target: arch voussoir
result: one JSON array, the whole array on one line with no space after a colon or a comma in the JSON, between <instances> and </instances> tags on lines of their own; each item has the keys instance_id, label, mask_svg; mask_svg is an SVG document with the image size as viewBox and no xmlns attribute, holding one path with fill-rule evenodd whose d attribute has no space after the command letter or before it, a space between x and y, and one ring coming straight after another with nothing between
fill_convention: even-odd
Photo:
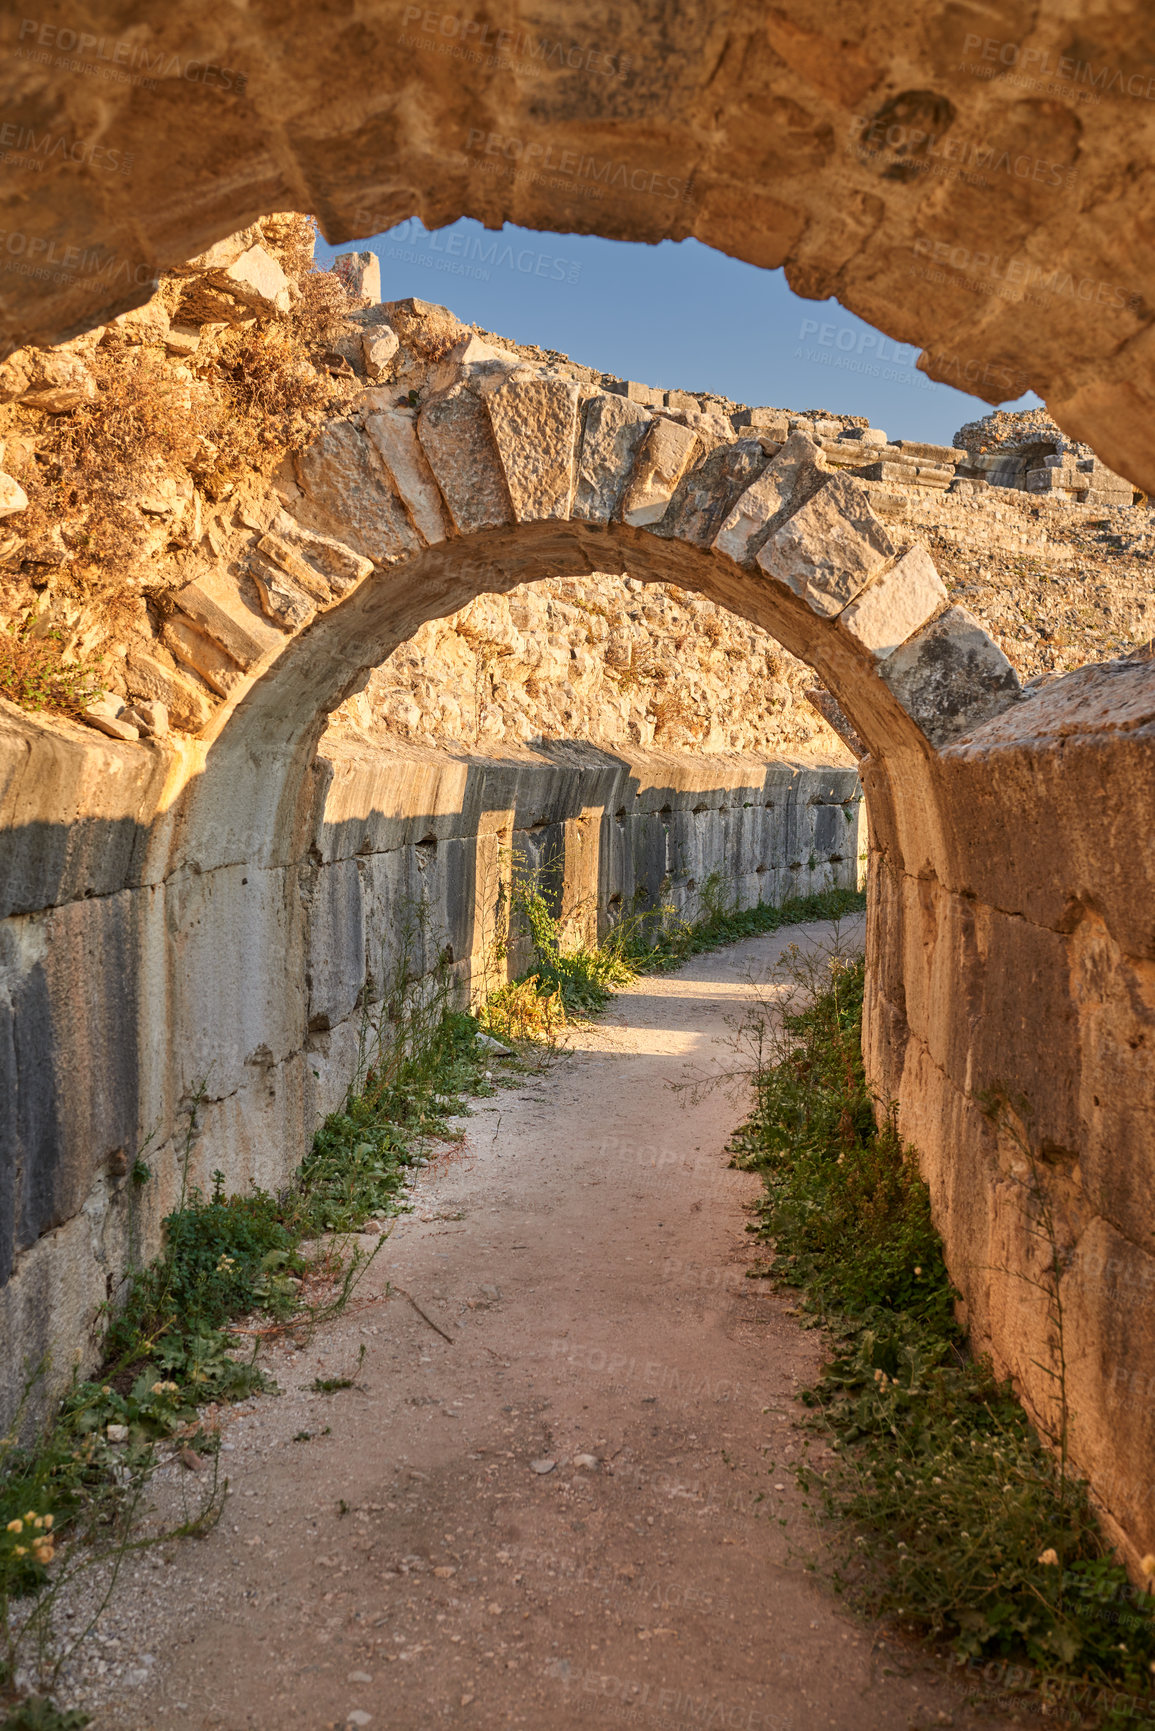
<instances>
[{"instance_id":1,"label":"arch voussoir","mask_svg":"<svg viewBox=\"0 0 1155 1731\"><path fill-rule=\"evenodd\" d=\"M801 430L780 443L765 436L724 438L708 416L678 419L483 342L473 332L435 360L410 357L395 385L369 387L352 415L326 424L254 516L252 545L236 576L219 570L182 591L168 641L235 709L247 690L274 671L287 646L365 585L412 566L414 584L430 582L420 558L437 547L463 564L461 588L502 586L510 549L467 561L466 544L548 523L607 533L606 558L657 576L673 569L660 548L692 550L696 563L676 558L679 578L746 613L812 662L876 760L918 738L930 752L956 741L1019 699L1018 681L1006 657L966 609L953 605L924 544L900 537L875 511L870 483L829 467L819 446ZM351 613L349 656L370 666L379 646L361 643ZM260 612L241 593L245 575L255 580ZM219 737L227 717L218 711L209 731Z\"/></svg>"}]
</instances>

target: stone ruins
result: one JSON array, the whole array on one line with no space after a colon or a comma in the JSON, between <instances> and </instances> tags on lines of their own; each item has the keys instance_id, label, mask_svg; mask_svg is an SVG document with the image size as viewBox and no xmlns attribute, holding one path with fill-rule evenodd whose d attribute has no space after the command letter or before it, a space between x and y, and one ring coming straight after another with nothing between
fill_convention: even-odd
<instances>
[{"instance_id":1,"label":"stone ruins","mask_svg":"<svg viewBox=\"0 0 1155 1731\"><path fill-rule=\"evenodd\" d=\"M865 16L831 5L679 16L677 52L659 54L642 11L544 10L557 38L615 44L614 72L486 68L458 81L397 5L335 18L289 3L276 16L174 4L165 29L201 48L139 102L132 63L100 124L136 165L131 182L55 160L11 190L3 237L8 612L44 593L84 658L89 628L122 669L82 721L0 706L4 922L0 939L2 1316L11 1411L23 1352L83 1350L96 1306L114 1291L129 1248L155 1245L193 1093L207 1086L196 1173L222 1169L231 1188L280 1178L349 1077L357 1000L372 987L371 937L408 885L426 881L464 984L483 930L488 875L514 834L561 833L573 886L606 914L613 898L720 868L751 901L767 868L775 888L856 880L861 787L869 825L867 1074L920 1155L972 1338L1042 1412L1049 1318L1013 1140L995 1130L982 1103L994 1086L1025 1102L1061 1239L1073 1464L1090 1479L1107 1527L1132 1565L1155 1548L1145 1390L1155 1373L1150 1163L1155 1082L1155 661L1150 654L1148 490L1155 482L1144 142L1150 119L1131 14L1091 19L1074 52L1066 18L996 20L971 8ZM266 211L311 210L337 243L380 231L416 212L432 228L461 216L649 241L693 235L925 347L926 371L998 403L1035 388L1054 420L1035 428L980 421L949 448L914 444L853 422L651 390L472 329L421 301L378 301L364 260L344 273L358 301L303 379L275 462L202 446L117 510L130 550L101 590L60 580L83 546L36 508L103 378L186 367L165 413L200 413L200 347L260 340L270 369L296 297ZM507 741L482 759L451 762L424 742L374 740L374 673L421 629L527 585L597 579L729 612L813 670L820 725L776 767L758 756L674 757L654 734L614 750ZM10 21L13 78L63 136L90 132L93 84L73 75L57 26ZM146 1136L159 1181L134 1215L120 1175ZM140 557L164 564L156 596L114 578ZM777 682L800 709L806 689L785 658ZM1067 548L1057 591L1040 565L1051 546ZM100 527L75 496L78 535ZM378 69L351 88L350 63Z\"/></svg>"}]
</instances>

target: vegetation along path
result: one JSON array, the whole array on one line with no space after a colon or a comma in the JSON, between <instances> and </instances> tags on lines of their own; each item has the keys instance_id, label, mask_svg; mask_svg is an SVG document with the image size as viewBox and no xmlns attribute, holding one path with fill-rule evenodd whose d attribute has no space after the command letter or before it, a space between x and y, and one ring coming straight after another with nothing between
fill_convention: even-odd
<instances>
[{"instance_id":1,"label":"vegetation along path","mask_svg":"<svg viewBox=\"0 0 1155 1731\"><path fill-rule=\"evenodd\" d=\"M717 1092L694 1099L669 1084L728 1064L734 1017L789 942L821 940L828 929L817 924L746 940L627 986L598 1023L570 1030L568 1056L474 1106L463 1145L422 1171L414 1213L400 1218L345 1313L319 1327L302 1349L273 1348L270 1367L282 1390L224 1410L222 1462L231 1483L223 1520L207 1535L127 1559L105 1627L110 1688L89 1668L96 1731L166 1727L467 1727L722 1726L788 1731L981 1724L949 1677L843 1609L824 1583L823 1541L794 1478L806 1442L796 1390L816 1378L821 1336L804 1330L789 1296L745 1276L752 1259L746 1211L761 1189L757 1177L731 1168L724 1144L741 1108Z\"/></svg>"}]
</instances>

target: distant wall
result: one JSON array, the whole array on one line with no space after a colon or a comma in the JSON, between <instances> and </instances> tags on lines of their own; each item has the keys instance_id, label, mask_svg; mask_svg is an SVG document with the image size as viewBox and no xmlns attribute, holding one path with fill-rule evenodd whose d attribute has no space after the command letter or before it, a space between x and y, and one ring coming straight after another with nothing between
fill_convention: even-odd
<instances>
[{"instance_id":1,"label":"distant wall","mask_svg":"<svg viewBox=\"0 0 1155 1731\"><path fill-rule=\"evenodd\" d=\"M415 971L426 974L447 953L464 995L490 976L494 910L514 852L553 869L565 912L602 931L622 906L671 904L692 915L711 875L743 906L857 881L865 829L856 772L745 759L707 760L649 754L629 759L563 744L481 760L414 749L392 753L331 739L312 769L313 818L302 853L290 864L166 865L178 840L166 790L189 770L178 750L118 743L1 707L0 790L5 865L0 945L0 1421L17 1407L26 1369L50 1353L55 1383L95 1352L99 1305L115 1295L128 1263L156 1252L163 1217L177 1202L187 1144L189 1181L207 1187L219 1169L230 1191L285 1183L322 1117L341 1102L355 1069L362 1026L411 926ZM128 1174L141 1153L154 1176L139 1189ZM198 1132L188 1144L191 1101L203 1083ZM529 958L515 948L507 965L516 972Z\"/></svg>"}]
</instances>

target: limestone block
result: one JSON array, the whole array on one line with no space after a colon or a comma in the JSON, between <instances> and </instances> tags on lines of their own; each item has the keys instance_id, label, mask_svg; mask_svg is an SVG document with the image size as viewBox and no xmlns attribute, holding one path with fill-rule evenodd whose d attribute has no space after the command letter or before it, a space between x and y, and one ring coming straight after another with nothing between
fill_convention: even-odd
<instances>
[{"instance_id":1,"label":"limestone block","mask_svg":"<svg viewBox=\"0 0 1155 1731\"><path fill-rule=\"evenodd\" d=\"M124 701L114 696L105 696L91 702L84 707L83 716L85 722L110 737L125 741L139 740L140 730L128 720Z\"/></svg>"},{"instance_id":2,"label":"limestone block","mask_svg":"<svg viewBox=\"0 0 1155 1731\"><path fill-rule=\"evenodd\" d=\"M205 1078L210 1101L233 1094L252 1077L264 1053L276 1065L298 1048L306 1022L304 968L285 969L284 956L303 954L305 913L295 871L253 870L251 861L177 875L166 885L166 912L172 933L179 934L179 962L169 972L168 1031L173 1061L172 1085L178 1098L189 1096Z\"/></svg>"},{"instance_id":3,"label":"limestone block","mask_svg":"<svg viewBox=\"0 0 1155 1731\"><path fill-rule=\"evenodd\" d=\"M672 411L701 411L702 405L701 400L697 397L680 390L670 390L665 393L665 406Z\"/></svg>"},{"instance_id":4,"label":"limestone block","mask_svg":"<svg viewBox=\"0 0 1155 1731\"><path fill-rule=\"evenodd\" d=\"M338 594L345 594L363 580L373 570L373 560L356 552L342 541L307 528L282 508L273 519L269 532L258 543L259 550L277 563L305 587L309 588L307 570L311 568L318 578Z\"/></svg>"},{"instance_id":5,"label":"limestone block","mask_svg":"<svg viewBox=\"0 0 1155 1731\"><path fill-rule=\"evenodd\" d=\"M0 472L0 518L4 518L24 510L28 504L27 496L15 478Z\"/></svg>"},{"instance_id":6,"label":"limestone block","mask_svg":"<svg viewBox=\"0 0 1155 1731\"><path fill-rule=\"evenodd\" d=\"M137 648L129 651L126 663L126 679L130 695L163 704L174 725L191 732L198 732L210 719L214 706L202 688L176 669L168 667L153 655L142 649Z\"/></svg>"},{"instance_id":7,"label":"limestone block","mask_svg":"<svg viewBox=\"0 0 1155 1731\"><path fill-rule=\"evenodd\" d=\"M137 726L142 734L148 737L165 738L169 732L169 719L167 707L164 703L156 700L139 699L124 713Z\"/></svg>"},{"instance_id":8,"label":"limestone block","mask_svg":"<svg viewBox=\"0 0 1155 1731\"><path fill-rule=\"evenodd\" d=\"M202 327L172 323L163 338L167 351L181 358L189 358L197 352L202 334Z\"/></svg>"},{"instance_id":9,"label":"limestone block","mask_svg":"<svg viewBox=\"0 0 1155 1731\"><path fill-rule=\"evenodd\" d=\"M600 392L587 403L577 469L577 482L573 515L584 520L609 521L616 516L628 483L635 456L652 419L642 405L616 393Z\"/></svg>"},{"instance_id":10,"label":"limestone block","mask_svg":"<svg viewBox=\"0 0 1155 1731\"><path fill-rule=\"evenodd\" d=\"M1008 707L1019 696L1019 684L1011 664L975 618L963 608L952 607L933 620L881 663L881 677L934 746L940 746L964 735Z\"/></svg>"},{"instance_id":11,"label":"limestone block","mask_svg":"<svg viewBox=\"0 0 1155 1731\"><path fill-rule=\"evenodd\" d=\"M715 549L742 564L756 552L758 538L776 516L788 508L795 495L805 496L804 487L815 489L824 477L819 448L806 433L794 432L757 478L739 498L725 519L714 541Z\"/></svg>"},{"instance_id":12,"label":"limestone block","mask_svg":"<svg viewBox=\"0 0 1155 1731\"><path fill-rule=\"evenodd\" d=\"M766 467L768 459L757 439L746 439L723 445L691 467L680 483L658 527L658 532L692 544L707 546L714 540L731 511L735 501L747 493L751 485Z\"/></svg>"},{"instance_id":13,"label":"limestone block","mask_svg":"<svg viewBox=\"0 0 1155 1731\"><path fill-rule=\"evenodd\" d=\"M861 759L866 755L866 747L842 707L830 692L818 685L805 688L804 695L811 706L844 743L856 758Z\"/></svg>"},{"instance_id":14,"label":"limestone block","mask_svg":"<svg viewBox=\"0 0 1155 1731\"><path fill-rule=\"evenodd\" d=\"M307 498L341 534L351 547L378 563L392 563L421 548L421 542L389 477L365 433L349 421L330 421L315 441L293 461L296 475Z\"/></svg>"},{"instance_id":15,"label":"limestone block","mask_svg":"<svg viewBox=\"0 0 1155 1731\"><path fill-rule=\"evenodd\" d=\"M256 245L248 249L226 266L211 271L211 280L216 286L247 306L264 313L286 313L291 306L288 279L278 263L263 247Z\"/></svg>"},{"instance_id":16,"label":"limestone block","mask_svg":"<svg viewBox=\"0 0 1155 1731\"><path fill-rule=\"evenodd\" d=\"M379 257L370 250L336 255L331 268L341 281L352 299L381 303L381 278Z\"/></svg>"},{"instance_id":17,"label":"limestone block","mask_svg":"<svg viewBox=\"0 0 1155 1731\"><path fill-rule=\"evenodd\" d=\"M257 542L257 551L250 557L249 566L260 587L259 569L270 570L277 566L276 577L286 576L315 603L326 605L333 599L333 592L329 583L315 571L293 544L271 530ZM262 594L262 606L265 607L265 600Z\"/></svg>"},{"instance_id":18,"label":"limestone block","mask_svg":"<svg viewBox=\"0 0 1155 1731\"><path fill-rule=\"evenodd\" d=\"M526 369L482 390L517 521L568 519L572 508L579 387L573 381L531 373Z\"/></svg>"},{"instance_id":19,"label":"limestone block","mask_svg":"<svg viewBox=\"0 0 1155 1731\"><path fill-rule=\"evenodd\" d=\"M363 333L361 339L362 353L367 375L371 381L379 381L391 375L393 365L399 350L399 339L390 326L377 326Z\"/></svg>"},{"instance_id":20,"label":"limestone block","mask_svg":"<svg viewBox=\"0 0 1155 1731\"><path fill-rule=\"evenodd\" d=\"M937 466L944 466L953 469L958 463L968 461L968 452L962 448L944 446L906 439L901 439L896 442L897 447L905 456L913 458L919 463L928 462Z\"/></svg>"},{"instance_id":21,"label":"limestone block","mask_svg":"<svg viewBox=\"0 0 1155 1731\"><path fill-rule=\"evenodd\" d=\"M255 580L263 609L269 618L285 632L291 633L305 627L317 611L315 598L278 566L263 559L259 553L254 553L249 559L249 568Z\"/></svg>"},{"instance_id":22,"label":"limestone block","mask_svg":"<svg viewBox=\"0 0 1155 1731\"><path fill-rule=\"evenodd\" d=\"M440 493L418 440L415 418L411 411L391 407L386 401L365 416L365 428L403 501L415 528L424 541L431 545L445 541L448 527ZM366 402L369 407L390 393L366 392Z\"/></svg>"},{"instance_id":23,"label":"limestone block","mask_svg":"<svg viewBox=\"0 0 1155 1731\"><path fill-rule=\"evenodd\" d=\"M257 231L255 227L249 227L224 237L206 250L188 260L185 269L191 274L201 274L225 269L242 256L253 244Z\"/></svg>"},{"instance_id":24,"label":"limestone block","mask_svg":"<svg viewBox=\"0 0 1155 1731\"><path fill-rule=\"evenodd\" d=\"M456 384L422 404L417 420L417 436L457 531L462 534L509 524L514 518L507 485L485 405L465 384Z\"/></svg>"},{"instance_id":25,"label":"limestone block","mask_svg":"<svg viewBox=\"0 0 1155 1731\"><path fill-rule=\"evenodd\" d=\"M623 521L635 527L650 526L662 517L679 482L701 448L696 434L668 419L658 417L653 420L638 452L622 505Z\"/></svg>"},{"instance_id":26,"label":"limestone block","mask_svg":"<svg viewBox=\"0 0 1155 1731\"><path fill-rule=\"evenodd\" d=\"M233 658L216 640L190 621L175 615L166 623L163 635L165 644L175 657L193 670L220 696L227 697L244 682L244 671ZM274 640L280 645L284 641L279 632Z\"/></svg>"},{"instance_id":27,"label":"limestone block","mask_svg":"<svg viewBox=\"0 0 1155 1731\"><path fill-rule=\"evenodd\" d=\"M440 359L457 342L468 334L466 326L446 307L413 297L384 304L383 310L404 346L426 359Z\"/></svg>"},{"instance_id":28,"label":"limestone block","mask_svg":"<svg viewBox=\"0 0 1155 1731\"><path fill-rule=\"evenodd\" d=\"M25 1247L75 1214L90 1197L94 1181L118 1146L135 1149L138 1054L136 1016L140 979L137 967L137 894L125 892L78 901L48 911L35 934L2 945L7 1027L0 1043L15 1059L15 1075L2 1076L5 1083L14 1084L14 1142L5 1151L16 1167L15 1223L17 1243Z\"/></svg>"},{"instance_id":29,"label":"limestone block","mask_svg":"<svg viewBox=\"0 0 1155 1731\"><path fill-rule=\"evenodd\" d=\"M654 408L664 407L666 394L664 390L634 381L626 381L623 387L626 398L647 407Z\"/></svg>"},{"instance_id":30,"label":"limestone block","mask_svg":"<svg viewBox=\"0 0 1155 1731\"><path fill-rule=\"evenodd\" d=\"M82 358L64 351L47 351L33 350L24 352L22 358L27 374L27 385L19 397L20 405L53 414L66 413L96 398L96 382Z\"/></svg>"},{"instance_id":31,"label":"limestone block","mask_svg":"<svg viewBox=\"0 0 1155 1731\"><path fill-rule=\"evenodd\" d=\"M308 992L308 1027L313 1032L334 1027L353 1012L365 981L366 965L365 911L358 860L350 859L328 862L316 872L309 894L308 942L305 981Z\"/></svg>"},{"instance_id":32,"label":"limestone block","mask_svg":"<svg viewBox=\"0 0 1155 1731\"><path fill-rule=\"evenodd\" d=\"M807 602L816 613L833 618L897 552L897 546L871 508L866 490L845 476L835 475L771 535L757 555L757 564Z\"/></svg>"},{"instance_id":33,"label":"limestone block","mask_svg":"<svg viewBox=\"0 0 1155 1731\"><path fill-rule=\"evenodd\" d=\"M787 412L770 407L753 407L736 410L731 417L734 429L749 428L765 432L785 442L789 434Z\"/></svg>"},{"instance_id":34,"label":"limestone block","mask_svg":"<svg viewBox=\"0 0 1155 1731\"><path fill-rule=\"evenodd\" d=\"M886 572L857 597L839 616L839 624L880 660L884 659L947 603L947 593L928 552L922 544L915 544Z\"/></svg>"},{"instance_id":35,"label":"limestone block","mask_svg":"<svg viewBox=\"0 0 1155 1731\"><path fill-rule=\"evenodd\" d=\"M142 305L117 316L106 329L104 340L107 342L110 333L115 332L130 344L167 343L171 323L170 314L161 295L157 294Z\"/></svg>"},{"instance_id":36,"label":"limestone block","mask_svg":"<svg viewBox=\"0 0 1155 1731\"><path fill-rule=\"evenodd\" d=\"M178 607L225 650L233 662L247 670L265 654L282 646L282 638L246 600L235 578L225 571L213 567L183 587L175 597Z\"/></svg>"}]
</instances>

